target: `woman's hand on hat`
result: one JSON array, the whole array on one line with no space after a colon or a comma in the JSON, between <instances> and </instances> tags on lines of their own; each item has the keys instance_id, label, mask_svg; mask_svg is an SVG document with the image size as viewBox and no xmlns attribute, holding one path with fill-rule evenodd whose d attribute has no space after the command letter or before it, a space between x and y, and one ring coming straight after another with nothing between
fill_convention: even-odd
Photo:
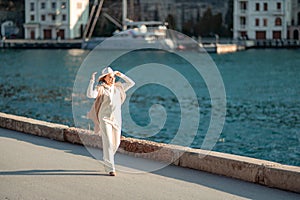
<instances>
[{"instance_id":1,"label":"woman's hand on hat","mask_svg":"<svg viewBox=\"0 0 300 200\"><path fill-rule=\"evenodd\" d=\"M91 80L94 81L95 81L95 77L97 73L98 72L94 72L91 76Z\"/></svg>"},{"instance_id":2,"label":"woman's hand on hat","mask_svg":"<svg viewBox=\"0 0 300 200\"><path fill-rule=\"evenodd\" d=\"M114 72L115 76L121 77L119 76L121 76L121 72L117 71Z\"/></svg>"}]
</instances>

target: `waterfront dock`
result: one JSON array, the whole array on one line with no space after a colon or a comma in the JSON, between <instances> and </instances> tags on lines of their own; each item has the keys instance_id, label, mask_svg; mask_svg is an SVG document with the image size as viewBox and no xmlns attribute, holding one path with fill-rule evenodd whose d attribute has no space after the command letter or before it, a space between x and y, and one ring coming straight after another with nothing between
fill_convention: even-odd
<instances>
[{"instance_id":1,"label":"waterfront dock","mask_svg":"<svg viewBox=\"0 0 300 200\"><path fill-rule=\"evenodd\" d=\"M244 45L232 44L229 43L225 44L220 44L213 43L209 44L200 44L200 47L204 48L207 51L205 52L212 53L222 54L229 53L233 53L239 51L246 50L246 47Z\"/></svg>"},{"instance_id":2,"label":"waterfront dock","mask_svg":"<svg viewBox=\"0 0 300 200\"><path fill-rule=\"evenodd\" d=\"M17 49L82 49L80 48L87 49L92 49L106 39L104 38L95 38L95 39L88 41L84 42L80 39L74 40L35 40L15 39L11 39L1 40L0 43L0 48ZM211 53L216 53L220 54L225 53L230 53L235 52L241 50L245 50L245 46L236 44L228 43L218 44L211 42L213 43L200 44L200 48L201 46L206 52Z\"/></svg>"},{"instance_id":3,"label":"waterfront dock","mask_svg":"<svg viewBox=\"0 0 300 200\"><path fill-rule=\"evenodd\" d=\"M264 48L284 48L288 49L293 48L300 48L300 40L247 40L233 41L228 39L220 40L220 42L217 42L213 39L207 39L199 43L199 46L209 53L215 53L220 54L229 53L233 53L235 52L253 48L259 49ZM92 49L106 39L104 38L95 38L95 39L88 41L83 42L81 39L71 40L36 40L14 39L10 39L0 40L0 48L17 49L83 49Z\"/></svg>"},{"instance_id":4,"label":"waterfront dock","mask_svg":"<svg viewBox=\"0 0 300 200\"><path fill-rule=\"evenodd\" d=\"M151 172L132 173L119 171L117 177L110 177L105 173L101 164L97 161L81 146L72 144L82 144L82 140L87 140L90 147L97 149L101 159L101 144L98 137L90 132L66 126L3 113L0 113L0 121L1 163L1 187L0 192L1 198L11 198L22 197L26 199L38 199L42 198L59 199L82 199L83 195L89 195L87 199L108 199L120 199L121 197L133 199L300 199L300 191L300 167L283 165L278 163L211 151L206 153L202 150L192 149L129 138L122 138L117 160L126 161L132 165L124 166L128 169L138 166L152 166L164 162L172 164ZM172 160L174 154L178 154L180 151L184 151L179 160ZM163 154L149 153L164 147ZM116 164L122 165L122 162Z\"/></svg>"},{"instance_id":5,"label":"waterfront dock","mask_svg":"<svg viewBox=\"0 0 300 200\"><path fill-rule=\"evenodd\" d=\"M19 49L80 49L84 46L84 49L91 49L97 45L101 43L100 42L104 40L105 39L99 40L98 39L96 45L94 40L90 41L83 44L82 40L60 40L62 41L54 40L14 40L8 39L10 40L4 40L0 41L0 48ZM233 44L218 44L212 43L210 44L203 44L205 45L200 44L200 48L201 46L206 52L211 53L216 53L221 54L226 53L230 53L246 49L245 46L241 45Z\"/></svg>"},{"instance_id":6,"label":"waterfront dock","mask_svg":"<svg viewBox=\"0 0 300 200\"><path fill-rule=\"evenodd\" d=\"M81 48L82 41L81 39L75 40L35 40L15 39L6 39L4 40L0 40L0 48L22 49L76 49Z\"/></svg>"},{"instance_id":7,"label":"waterfront dock","mask_svg":"<svg viewBox=\"0 0 300 200\"><path fill-rule=\"evenodd\" d=\"M300 40L254 40L253 43L254 43L253 48L300 48Z\"/></svg>"}]
</instances>

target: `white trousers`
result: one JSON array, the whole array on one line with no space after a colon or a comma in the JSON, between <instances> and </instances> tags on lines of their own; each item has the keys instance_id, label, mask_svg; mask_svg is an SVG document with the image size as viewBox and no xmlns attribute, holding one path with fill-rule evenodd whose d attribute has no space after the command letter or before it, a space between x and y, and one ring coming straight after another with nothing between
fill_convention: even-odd
<instances>
[{"instance_id":1,"label":"white trousers","mask_svg":"<svg viewBox=\"0 0 300 200\"><path fill-rule=\"evenodd\" d=\"M103 123L101 123L102 135L103 151L103 155L104 167L106 172L115 172L114 156L120 144L121 129L116 129L112 124L105 122Z\"/></svg>"}]
</instances>

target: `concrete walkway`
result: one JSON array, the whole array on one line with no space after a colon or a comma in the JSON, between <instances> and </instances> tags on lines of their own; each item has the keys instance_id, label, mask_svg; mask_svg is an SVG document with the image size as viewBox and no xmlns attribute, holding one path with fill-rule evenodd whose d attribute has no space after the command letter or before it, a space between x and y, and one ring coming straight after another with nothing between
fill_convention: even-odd
<instances>
[{"instance_id":1,"label":"concrete walkway","mask_svg":"<svg viewBox=\"0 0 300 200\"><path fill-rule=\"evenodd\" d=\"M28 200L41 199L102 199L106 200L139 199L209 199L300 199L300 194L293 193L270 188L263 186L197 171L174 166L168 166L155 172L134 174L132 173L118 172L116 177L107 176L100 162L94 159L84 147L56 141L4 129L0 129L0 199L30 199ZM132 164L142 163L149 165L156 163L148 160L129 158L124 155L118 155L117 159L132 159ZM98 150L100 155L102 151Z\"/></svg>"}]
</instances>

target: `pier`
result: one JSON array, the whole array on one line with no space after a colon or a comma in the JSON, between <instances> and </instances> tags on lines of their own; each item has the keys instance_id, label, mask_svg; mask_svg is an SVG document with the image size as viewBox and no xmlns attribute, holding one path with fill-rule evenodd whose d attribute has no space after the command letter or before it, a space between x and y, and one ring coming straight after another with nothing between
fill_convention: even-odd
<instances>
[{"instance_id":1,"label":"pier","mask_svg":"<svg viewBox=\"0 0 300 200\"><path fill-rule=\"evenodd\" d=\"M300 40L255 40L253 41L254 45L253 48L300 48Z\"/></svg>"},{"instance_id":2,"label":"pier","mask_svg":"<svg viewBox=\"0 0 300 200\"><path fill-rule=\"evenodd\" d=\"M200 47L204 48L208 53L215 53L219 54L232 53L239 51L246 50L246 47L244 45L232 44L218 44L213 43L209 44L200 44Z\"/></svg>"},{"instance_id":3,"label":"pier","mask_svg":"<svg viewBox=\"0 0 300 200\"><path fill-rule=\"evenodd\" d=\"M203 42L199 42L199 46L204 49L209 53L215 53L219 54L228 53L233 53L239 51L241 51L252 48L260 49L265 48L300 48L300 40L242 40L234 41L226 39L220 41L220 43L216 43L213 39L209 40L205 39ZM80 39L72 40L37 40L15 39L10 39L0 40L0 48L17 49L83 49L92 49L107 38L96 38L89 41L84 42Z\"/></svg>"},{"instance_id":4,"label":"pier","mask_svg":"<svg viewBox=\"0 0 300 200\"><path fill-rule=\"evenodd\" d=\"M96 39L88 41L83 43L81 39L75 40L36 40L14 39L8 39L0 41L0 48L17 49L82 49L80 48L87 49L92 49L106 39L104 38L96 38ZM225 53L230 53L242 50L245 50L245 46L236 44L229 43L225 44L207 43L205 44L200 44L200 47L204 48L208 53L216 53L220 54Z\"/></svg>"},{"instance_id":5,"label":"pier","mask_svg":"<svg viewBox=\"0 0 300 200\"><path fill-rule=\"evenodd\" d=\"M16 39L6 39L4 40L0 40L0 48L22 49L68 49L81 48L82 39L74 40L36 40Z\"/></svg>"}]
</instances>

